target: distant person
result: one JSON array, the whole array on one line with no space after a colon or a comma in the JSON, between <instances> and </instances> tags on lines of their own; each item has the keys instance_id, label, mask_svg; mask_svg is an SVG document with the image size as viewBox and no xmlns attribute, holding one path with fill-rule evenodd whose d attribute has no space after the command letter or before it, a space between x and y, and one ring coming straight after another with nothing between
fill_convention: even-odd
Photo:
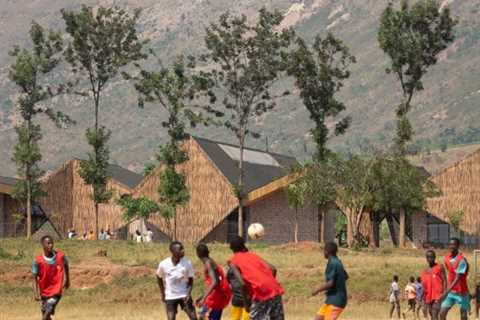
<instances>
[{"instance_id":1,"label":"distant person","mask_svg":"<svg viewBox=\"0 0 480 320\"><path fill-rule=\"evenodd\" d=\"M330 242L325 245L324 252L324 257L328 260L325 272L325 284L313 290L312 295L314 296L325 291L326 295L326 300L324 304L318 312L315 318L317 320L337 320L347 305L347 293L346 282L348 279L348 275L343 266L342 262L337 256L338 247L334 242Z\"/></svg>"},{"instance_id":2,"label":"distant person","mask_svg":"<svg viewBox=\"0 0 480 320\"><path fill-rule=\"evenodd\" d=\"M64 254L59 250L54 250L54 242L51 236L46 235L41 238L40 242L43 249L43 255L36 256L32 265L32 271L34 283L34 297L36 301L41 301L42 320L51 320L55 313L55 310L61 298L64 289L68 289L70 285L70 281L68 261Z\"/></svg>"},{"instance_id":3,"label":"distant person","mask_svg":"<svg viewBox=\"0 0 480 320\"><path fill-rule=\"evenodd\" d=\"M241 236L236 236L230 243L230 248L234 255L228 262L230 268L231 268L235 278L240 284L242 288L242 292L245 309L250 312L250 320L285 320L282 298L284 290L276 279L276 269L257 255L248 251L248 249L245 245L245 241Z\"/></svg>"},{"instance_id":4,"label":"distant person","mask_svg":"<svg viewBox=\"0 0 480 320\"><path fill-rule=\"evenodd\" d=\"M98 236L98 240L106 240L106 233L104 229L102 228Z\"/></svg>"},{"instance_id":5,"label":"distant person","mask_svg":"<svg viewBox=\"0 0 480 320\"><path fill-rule=\"evenodd\" d=\"M421 277L417 277L415 284L416 292L416 318L419 319L420 317L420 312L422 312L422 316L426 319L427 318L427 314L424 302L424 291L421 279Z\"/></svg>"},{"instance_id":6,"label":"distant person","mask_svg":"<svg viewBox=\"0 0 480 320\"><path fill-rule=\"evenodd\" d=\"M194 270L192 264L188 259L184 257L184 248L181 242L175 241L169 245L171 256L160 262L156 273L157 277L157 281L160 291L161 300L165 303L167 315L167 320L175 320L179 306L184 311L190 320L197 320L195 308L193 304L192 295L194 276Z\"/></svg>"},{"instance_id":7,"label":"distant person","mask_svg":"<svg viewBox=\"0 0 480 320\"><path fill-rule=\"evenodd\" d=\"M443 300L441 305L440 318L441 320L445 320L451 308L455 305L459 305L460 308L461 320L466 320L468 317L468 313L470 310L470 296L467 281L469 270L469 266L467 261L463 254L459 251L460 245L460 240L457 238L452 238L449 242L449 254L446 255L444 259L447 275L447 287L442 296Z\"/></svg>"},{"instance_id":8,"label":"distant person","mask_svg":"<svg viewBox=\"0 0 480 320\"><path fill-rule=\"evenodd\" d=\"M235 276L233 272L232 268L228 267L227 275L227 279L229 283L232 293L231 305L230 312L230 320L249 320L249 312L246 310L243 295L242 286Z\"/></svg>"},{"instance_id":9,"label":"distant person","mask_svg":"<svg viewBox=\"0 0 480 320\"><path fill-rule=\"evenodd\" d=\"M422 272L421 277L423 288L423 299L426 311L429 315L431 320L438 320L439 318L440 307L442 296L446 288L446 275L444 267L436 262L436 253L432 250L428 250L426 253L426 257L428 268Z\"/></svg>"},{"instance_id":10,"label":"distant person","mask_svg":"<svg viewBox=\"0 0 480 320\"><path fill-rule=\"evenodd\" d=\"M404 291L405 291L405 297L407 300L408 305L408 309L403 313L403 318L406 318L406 315L410 312L412 312L415 318L416 304L416 294L415 279L412 275L409 279L409 283L407 283L407 284Z\"/></svg>"},{"instance_id":11,"label":"distant person","mask_svg":"<svg viewBox=\"0 0 480 320\"><path fill-rule=\"evenodd\" d=\"M95 240L95 235L93 231L94 230L90 230L88 235L87 238L89 240Z\"/></svg>"},{"instance_id":12,"label":"distant person","mask_svg":"<svg viewBox=\"0 0 480 320\"><path fill-rule=\"evenodd\" d=\"M135 240L138 244L139 243L143 242L143 238L141 232L137 229L135 232Z\"/></svg>"},{"instance_id":13,"label":"distant person","mask_svg":"<svg viewBox=\"0 0 480 320\"><path fill-rule=\"evenodd\" d=\"M88 240L88 236L86 232L82 235L82 240Z\"/></svg>"},{"instance_id":14,"label":"distant person","mask_svg":"<svg viewBox=\"0 0 480 320\"><path fill-rule=\"evenodd\" d=\"M105 235L105 240L111 240L113 237L111 232L110 229L107 229Z\"/></svg>"},{"instance_id":15,"label":"distant person","mask_svg":"<svg viewBox=\"0 0 480 320\"><path fill-rule=\"evenodd\" d=\"M396 310L396 312L397 318L400 319L401 312L400 301L400 290L398 282L399 282L399 279L397 275L393 275L393 280L390 286L389 297L389 301L391 305L390 311L389 316L390 314L390 319L393 319L393 315Z\"/></svg>"},{"instance_id":16,"label":"distant person","mask_svg":"<svg viewBox=\"0 0 480 320\"><path fill-rule=\"evenodd\" d=\"M232 295L229 285L222 268L210 257L207 245L203 244L199 244L196 249L197 255L204 265L204 272L205 290L202 296L195 302L200 309L200 319L205 320L220 320L222 316L223 310L229 303Z\"/></svg>"},{"instance_id":17,"label":"distant person","mask_svg":"<svg viewBox=\"0 0 480 320\"><path fill-rule=\"evenodd\" d=\"M147 231L145 237L145 242L150 243L153 241L153 235L154 235L152 230L149 228L147 228Z\"/></svg>"}]
</instances>

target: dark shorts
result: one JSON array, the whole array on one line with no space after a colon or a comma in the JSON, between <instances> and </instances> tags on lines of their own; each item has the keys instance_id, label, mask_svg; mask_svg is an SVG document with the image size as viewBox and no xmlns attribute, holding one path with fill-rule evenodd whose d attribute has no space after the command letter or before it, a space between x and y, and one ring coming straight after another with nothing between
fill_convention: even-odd
<instances>
[{"instance_id":1,"label":"dark shorts","mask_svg":"<svg viewBox=\"0 0 480 320\"><path fill-rule=\"evenodd\" d=\"M176 314L178 310L179 305L181 309L187 312L193 311L194 312L195 311L195 307L193 305L192 299L190 299L186 302L185 303L185 299L177 299L173 300L166 300L166 309L168 313L172 312Z\"/></svg>"},{"instance_id":2,"label":"dark shorts","mask_svg":"<svg viewBox=\"0 0 480 320\"><path fill-rule=\"evenodd\" d=\"M415 299L408 299L408 305L411 307L415 307L416 305L417 300Z\"/></svg>"},{"instance_id":3,"label":"dark shorts","mask_svg":"<svg viewBox=\"0 0 480 320\"><path fill-rule=\"evenodd\" d=\"M270 300L264 301L253 301L251 308L250 315L250 320L263 320L267 319L272 320L285 320L283 305L281 296L277 296Z\"/></svg>"},{"instance_id":4,"label":"dark shorts","mask_svg":"<svg viewBox=\"0 0 480 320\"><path fill-rule=\"evenodd\" d=\"M205 305L200 309L199 314L201 320L221 320L222 315L223 311L222 309L214 310L209 310L209 308Z\"/></svg>"},{"instance_id":5,"label":"dark shorts","mask_svg":"<svg viewBox=\"0 0 480 320\"><path fill-rule=\"evenodd\" d=\"M55 310L61 298L60 294L55 296L49 297L41 297L41 310L42 314L46 314L53 315L55 314Z\"/></svg>"}]
</instances>

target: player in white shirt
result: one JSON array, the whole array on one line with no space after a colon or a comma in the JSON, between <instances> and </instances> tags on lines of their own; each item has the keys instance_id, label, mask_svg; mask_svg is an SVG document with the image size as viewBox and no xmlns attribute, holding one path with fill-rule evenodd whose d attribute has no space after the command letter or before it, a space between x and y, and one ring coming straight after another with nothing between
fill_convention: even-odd
<instances>
[{"instance_id":1,"label":"player in white shirt","mask_svg":"<svg viewBox=\"0 0 480 320\"><path fill-rule=\"evenodd\" d=\"M175 241L170 244L171 257L160 262L156 273L158 285L160 290L161 300L165 303L168 320L175 320L179 305L187 315L190 320L197 320L196 313L191 294L193 288L194 270L191 261L184 257L184 248L181 242Z\"/></svg>"}]
</instances>

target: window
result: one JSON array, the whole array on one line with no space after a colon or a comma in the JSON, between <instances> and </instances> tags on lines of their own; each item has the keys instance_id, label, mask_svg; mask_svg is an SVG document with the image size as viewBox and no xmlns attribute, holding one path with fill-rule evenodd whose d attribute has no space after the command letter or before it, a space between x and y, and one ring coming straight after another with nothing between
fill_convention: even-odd
<instances>
[{"instance_id":1,"label":"window","mask_svg":"<svg viewBox=\"0 0 480 320\"><path fill-rule=\"evenodd\" d=\"M447 224L428 224L427 227L427 242L435 244L448 244L450 237L450 226Z\"/></svg>"}]
</instances>

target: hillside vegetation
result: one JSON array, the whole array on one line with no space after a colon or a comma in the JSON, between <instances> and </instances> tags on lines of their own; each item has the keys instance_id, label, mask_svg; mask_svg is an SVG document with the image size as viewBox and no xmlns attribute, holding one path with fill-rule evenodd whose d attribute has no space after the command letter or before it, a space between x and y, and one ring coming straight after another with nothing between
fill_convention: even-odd
<instances>
[{"instance_id":1,"label":"hillside vegetation","mask_svg":"<svg viewBox=\"0 0 480 320\"><path fill-rule=\"evenodd\" d=\"M303 1L283 0L261 1L187 0L183 1L165 0L75 0L69 1L51 0L20 2L9 0L1 4L0 13L0 142L2 146L0 175L14 175L14 165L10 160L15 138L13 127L17 118L14 108L15 91L7 76L10 59L7 52L15 44L24 45L30 21L34 19L45 26L61 29L60 9L65 6L69 9L78 8L81 3L93 5L117 5L144 8L139 28L145 38L151 39L150 45L166 63L179 53L196 54L202 51L204 29L222 13L228 10L235 14L244 14L253 19L262 5L282 10L285 14L284 26L292 26L302 35L311 39L318 33L332 32L341 37L358 60L341 95L353 120L352 126L344 137L332 140L333 148L357 150L370 143L382 147L389 144L395 132L394 111L399 95L399 89L392 75L385 75L386 58L378 46L376 38L379 17L387 1L369 0L307 0ZM443 5L449 5L459 21L456 40L439 58L439 62L429 73L424 82L426 89L413 100L415 106L411 116L419 145L434 145L442 141L453 143L467 143L480 140L477 124L480 118L480 58L478 54L480 47L480 1L443 0ZM110 143L113 161L138 171L152 158L156 148L166 135L161 127L162 115L154 106L139 111L133 88L120 79L109 84L101 121L113 131ZM307 132L311 125L303 106L294 94L279 102L276 110L258 119L255 126L268 140L270 150L302 157L313 149ZM42 144L45 168L52 169L71 157L84 157L87 149L83 133L93 117L85 99L80 97L60 97L51 102L77 120L77 125L67 130L59 130L47 121L43 122L44 136ZM219 128L200 128L195 134L226 141L232 141L226 130ZM247 141L249 145L264 148L265 139ZM291 86L291 81L285 79L280 82L279 87ZM52 81L60 80L63 75L59 72Z\"/></svg>"}]
</instances>

